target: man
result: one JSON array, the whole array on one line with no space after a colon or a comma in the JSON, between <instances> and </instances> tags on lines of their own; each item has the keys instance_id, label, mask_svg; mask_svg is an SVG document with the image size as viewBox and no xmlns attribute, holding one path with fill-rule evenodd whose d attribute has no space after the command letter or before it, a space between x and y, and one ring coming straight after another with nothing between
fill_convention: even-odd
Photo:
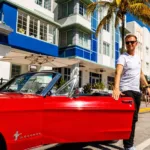
<instances>
[{"instance_id":1,"label":"man","mask_svg":"<svg viewBox=\"0 0 150 150\"><path fill-rule=\"evenodd\" d=\"M141 95L139 87L140 87L140 80L143 85L147 86L147 91L150 97L150 89L143 73L141 69L141 62L139 57L135 55L135 49L137 45L137 37L133 34L128 34L127 36L126 34L125 40L127 52L123 53L119 58L117 64L115 78L115 83L113 91L112 96L115 100L118 100L120 95L123 95L130 96L134 99L135 105L135 110L133 119L132 128L131 134L129 139L123 141L124 147L125 150L135 150L135 147L133 146L134 142L135 125L138 119L138 113L140 105L140 101Z\"/></svg>"}]
</instances>

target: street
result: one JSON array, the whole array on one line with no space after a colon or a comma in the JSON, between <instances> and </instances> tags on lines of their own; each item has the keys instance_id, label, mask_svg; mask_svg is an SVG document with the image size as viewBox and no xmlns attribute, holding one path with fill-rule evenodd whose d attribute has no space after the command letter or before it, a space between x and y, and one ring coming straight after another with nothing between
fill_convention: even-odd
<instances>
[{"instance_id":1,"label":"street","mask_svg":"<svg viewBox=\"0 0 150 150\"><path fill-rule=\"evenodd\" d=\"M135 142L136 150L150 150L150 113L141 113L143 114L139 114L139 120L137 124L136 131ZM58 145L52 148L46 149L49 150L123 150L122 140L121 140L116 143L109 143L111 144L105 143L95 143L77 144L70 144Z\"/></svg>"}]
</instances>

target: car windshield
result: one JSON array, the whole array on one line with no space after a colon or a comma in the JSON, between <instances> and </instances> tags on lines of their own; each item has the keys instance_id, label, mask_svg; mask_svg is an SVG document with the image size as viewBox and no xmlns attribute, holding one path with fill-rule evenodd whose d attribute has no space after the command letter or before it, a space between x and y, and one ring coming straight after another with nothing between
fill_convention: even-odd
<instances>
[{"instance_id":1,"label":"car windshield","mask_svg":"<svg viewBox=\"0 0 150 150\"><path fill-rule=\"evenodd\" d=\"M52 80L56 74L54 73L26 73L28 74L24 74L15 78L5 86L3 87L1 91L4 92L16 92L27 93L36 94L40 94L43 90Z\"/></svg>"}]
</instances>

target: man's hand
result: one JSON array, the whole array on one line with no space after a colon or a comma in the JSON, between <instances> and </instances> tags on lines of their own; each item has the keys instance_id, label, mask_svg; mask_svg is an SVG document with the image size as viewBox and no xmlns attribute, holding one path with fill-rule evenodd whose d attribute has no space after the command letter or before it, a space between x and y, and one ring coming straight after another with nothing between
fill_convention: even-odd
<instances>
[{"instance_id":1,"label":"man's hand","mask_svg":"<svg viewBox=\"0 0 150 150\"><path fill-rule=\"evenodd\" d=\"M150 98L150 88L147 88L147 93L149 96Z\"/></svg>"},{"instance_id":2,"label":"man's hand","mask_svg":"<svg viewBox=\"0 0 150 150\"><path fill-rule=\"evenodd\" d=\"M116 100L118 100L120 95L126 95L122 93L121 92L119 89L114 89L112 95L112 97Z\"/></svg>"}]
</instances>

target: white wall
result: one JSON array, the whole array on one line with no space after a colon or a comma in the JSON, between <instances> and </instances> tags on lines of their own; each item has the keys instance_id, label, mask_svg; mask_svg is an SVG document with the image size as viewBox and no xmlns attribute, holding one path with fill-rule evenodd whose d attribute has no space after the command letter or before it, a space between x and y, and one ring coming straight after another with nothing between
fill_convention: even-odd
<instances>
[{"instance_id":1,"label":"white wall","mask_svg":"<svg viewBox=\"0 0 150 150\"><path fill-rule=\"evenodd\" d=\"M9 52L10 52L12 48L9 46L4 45L0 44L0 56L4 56Z\"/></svg>"},{"instance_id":2,"label":"white wall","mask_svg":"<svg viewBox=\"0 0 150 150\"><path fill-rule=\"evenodd\" d=\"M24 73L28 72L29 70L28 69L28 65L21 65L21 74Z\"/></svg>"},{"instance_id":3,"label":"white wall","mask_svg":"<svg viewBox=\"0 0 150 150\"><path fill-rule=\"evenodd\" d=\"M0 78L3 78L8 80L9 79L11 75L9 74L11 74L10 70L11 64L8 62L4 62L0 61ZM0 58L1 58L1 57L0 56Z\"/></svg>"},{"instance_id":4,"label":"white wall","mask_svg":"<svg viewBox=\"0 0 150 150\"><path fill-rule=\"evenodd\" d=\"M150 33L147 28L143 27L143 50L142 48L143 52L143 58L144 56L143 66L143 70L144 74L148 75L149 77L150 75L150 42L149 41L150 37ZM149 63L149 68L147 68L146 63ZM148 48L148 52L147 50Z\"/></svg>"},{"instance_id":5,"label":"white wall","mask_svg":"<svg viewBox=\"0 0 150 150\"><path fill-rule=\"evenodd\" d=\"M6 0L14 4L15 5L16 5L25 9L29 11L31 11L37 15L41 16L42 17L47 19L52 20L54 19L53 8L53 4L54 0L50 0L52 1L52 5L50 6L52 6L52 10L50 11L40 6L35 3L35 0Z\"/></svg>"},{"instance_id":6,"label":"white wall","mask_svg":"<svg viewBox=\"0 0 150 150\"><path fill-rule=\"evenodd\" d=\"M114 19L113 17L111 21L110 20L109 32L103 29L100 31L98 41L98 64L110 67L115 68L115 44L113 44L115 41L115 32L114 21L113 23ZM106 15L107 11L107 9L105 8L101 8L101 9L98 13L98 18L99 18L98 22L100 22L101 19ZM103 42L104 42L108 43L110 48L109 51L109 56L103 54Z\"/></svg>"},{"instance_id":7,"label":"white wall","mask_svg":"<svg viewBox=\"0 0 150 150\"><path fill-rule=\"evenodd\" d=\"M150 42L149 41L150 37L150 33L147 28L143 27L140 26L137 22L133 21L126 24L128 25L126 26L129 31L137 36L138 40L138 45L136 49L136 54L140 57L142 64L142 69L144 73L144 74L149 76L150 74L150 67L149 65L149 69L146 68L146 62L147 64L148 62L150 66ZM147 55L146 51L146 47L149 48L149 52Z\"/></svg>"},{"instance_id":8,"label":"white wall","mask_svg":"<svg viewBox=\"0 0 150 150\"><path fill-rule=\"evenodd\" d=\"M89 75L89 70L87 68L83 69L80 68L80 69L82 72L82 86L87 85L85 84L89 83L90 76Z\"/></svg>"}]
</instances>

